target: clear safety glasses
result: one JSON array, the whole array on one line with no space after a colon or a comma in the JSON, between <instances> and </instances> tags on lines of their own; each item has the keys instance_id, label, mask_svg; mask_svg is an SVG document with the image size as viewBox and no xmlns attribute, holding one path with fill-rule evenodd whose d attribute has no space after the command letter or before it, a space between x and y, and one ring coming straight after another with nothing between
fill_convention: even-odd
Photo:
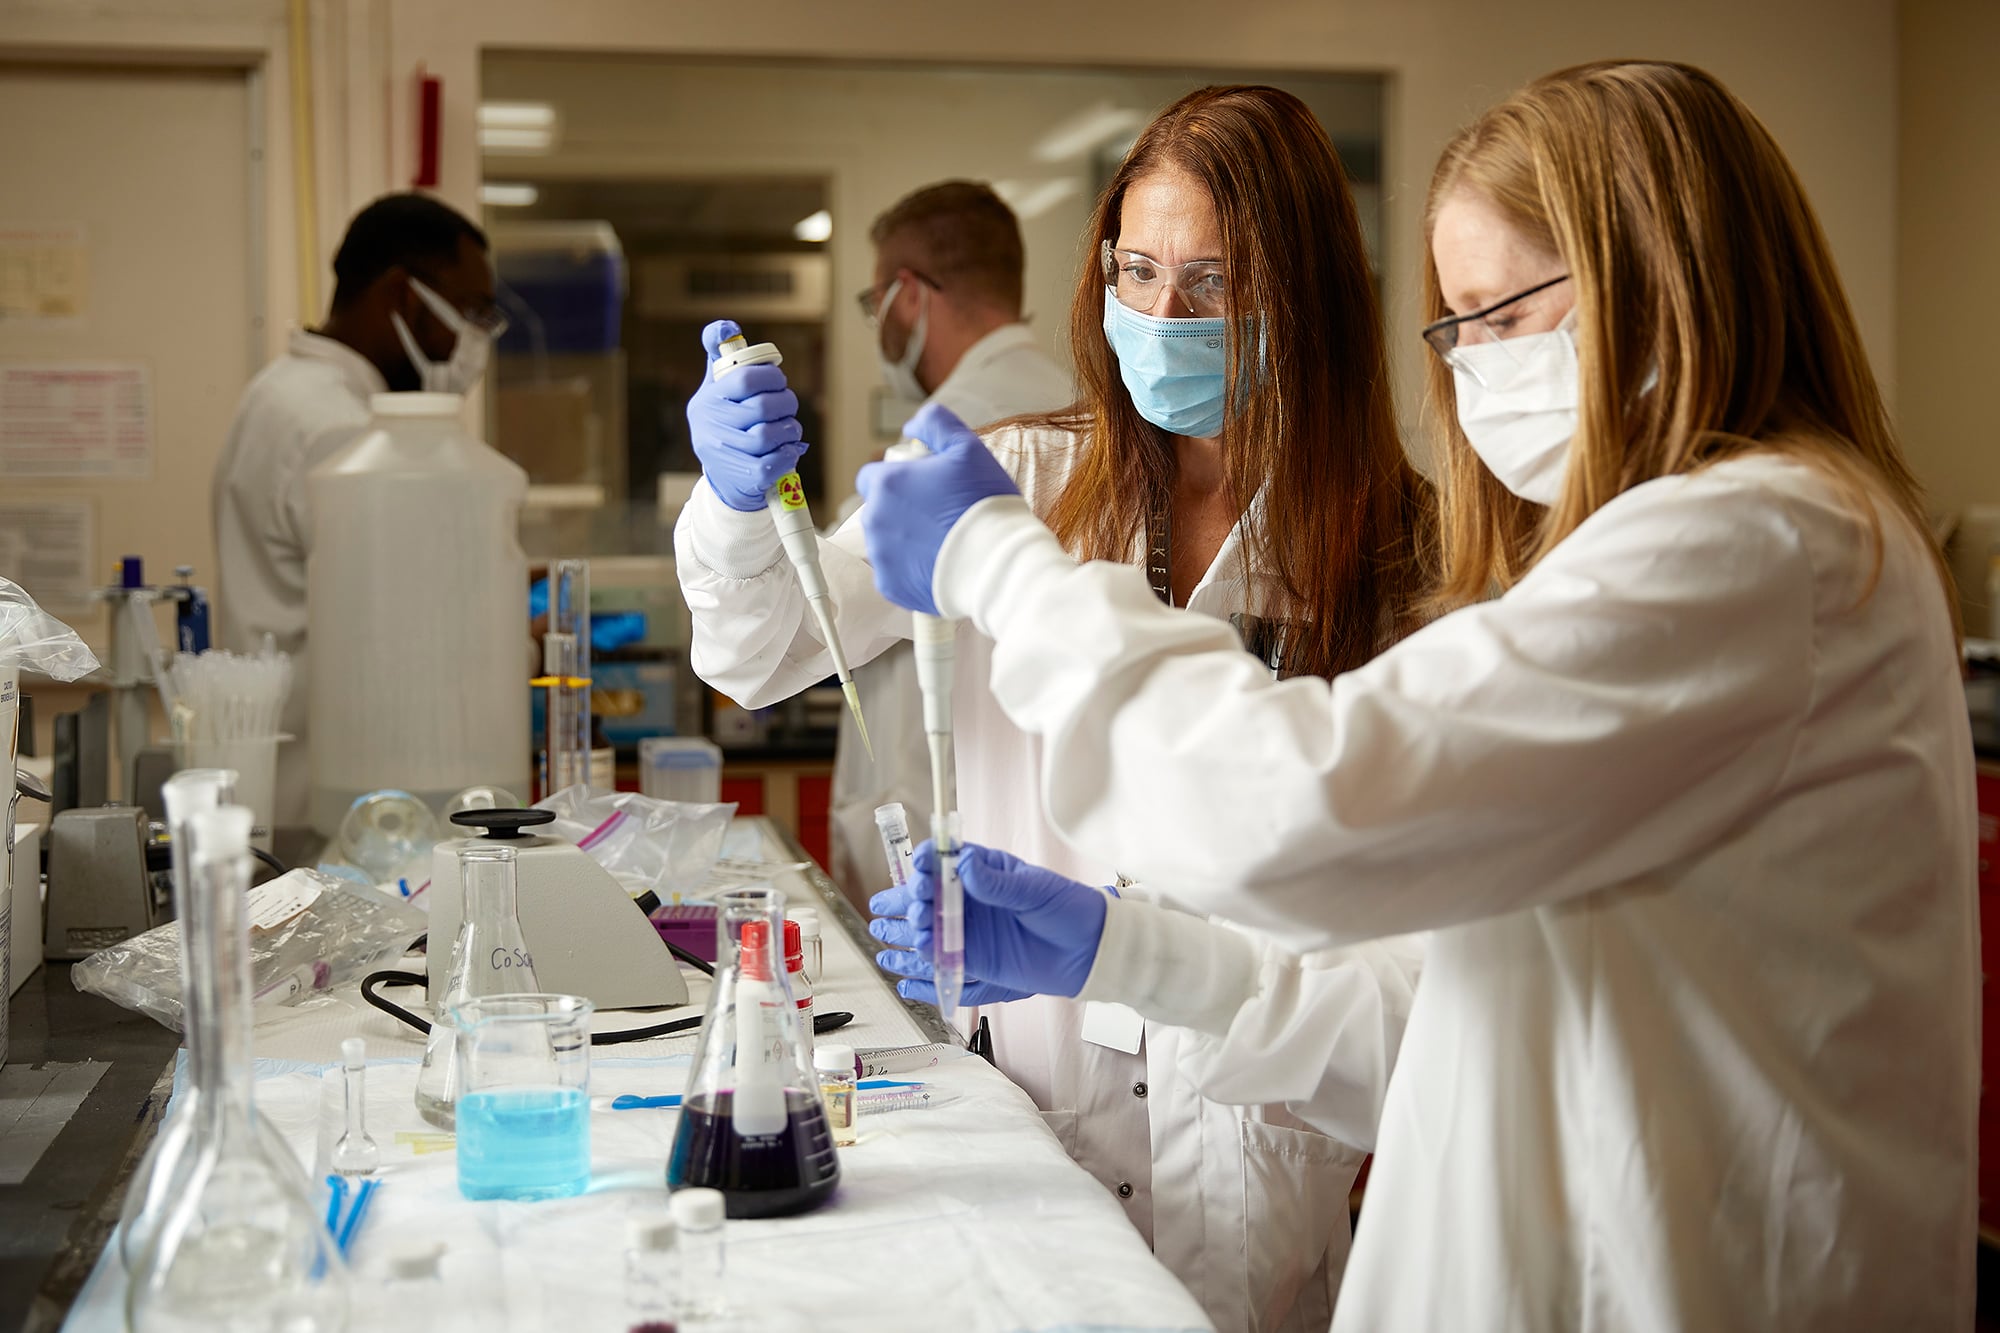
<instances>
[{"instance_id":1,"label":"clear safety glasses","mask_svg":"<svg viewBox=\"0 0 2000 1333\"><path fill-rule=\"evenodd\" d=\"M882 303L897 286L897 280L893 278L887 282L869 286L856 294L857 305L864 318L873 326L878 319ZM909 270L919 281L934 290L942 290L941 285L926 275L915 270Z\"/></svg>"},{"instance_id":2,"label":"clear safety glasses","mask_svg":"<svg viewBox=\"0 0 2000 1333\"><path fill-rule=\"evenodd\" d=\"M412 275L411 280L412 287L437 316L450 328L453 315L466 325L479 330L497 342L510 327L510 320L497 301L480 306L455 307L438 292L431 281Z\"/></svg>"},{"instance_id":3,"label":"clear safety glasses","mask_svg":"<svg viewBox=\"0 0 2000 1333\"><path fill-rule=\"evenodd\" d=\"M1450 367L1474 370L1472 361L1496 357L1497 353L1470 353L1469 349L1551 331L1560 326L1571 311L1552 290L1570 279L1567 273L1511 295L1478 310L1438 321L1423 328L1420 335Z\"/></svg>"},{"instance_id":4,"label":"clear safety glasses","mask_svg":"<svg viewBox=\"0 0 2000 1333\"><path fill-rule=\"evenodd\" d=\"M1108 240L1101 242L1101 268L1105 282L1113 287L1120 303L1136 311L1152 313L1162 287L1171 287L1180 297L1188 312L1199 318L1217 318L1228 313L1229 288L1226 265L1220 260L1197 260L1175 265L1162 264L1138 252L1115 249Z\"/></svg>"}]
</instances>

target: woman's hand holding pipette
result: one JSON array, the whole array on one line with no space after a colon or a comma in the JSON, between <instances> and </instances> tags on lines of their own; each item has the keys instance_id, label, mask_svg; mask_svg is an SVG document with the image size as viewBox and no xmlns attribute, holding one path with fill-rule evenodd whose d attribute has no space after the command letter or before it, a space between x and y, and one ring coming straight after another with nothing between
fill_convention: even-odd
<instances>
[{"instance_id":1,"label":"woman's hand holding pipette","mask_svg":"<svg viewBox=\"0 0 2000 1333\"><path fill-rule=\"evenodd\" d=\"M965 898L966 1004L994 1003L1039 994L1075 996L1087 980L1102 937L1106 916L1105 893L996 850L966 843L958 865ZM936 1002L931 965L933 907L939 892L938 859L931 841L918 846L911 883L873 896L870 933L881 942L900 947L877 954L878 966L902 978L897 991L906 998Z\"/></svg>"},{"instance_id":2,"label":"woman's hand holding pipette","mask_svg":"<svg viewBox=\"0 0 2000 1333\"><path fill-rule=\"evenodd\" d=\"M1019 488L977 435L947 408L935 403L922 408L904 427L905 435L929 447L931 457L870 464L859 470L856 485L866 504L862 512L863 531L878 590L890 601L915 611L938 616L931 577L944 539L961 516L981 501L998 496L1019 496Z\"/></svg>"}]
</instances>

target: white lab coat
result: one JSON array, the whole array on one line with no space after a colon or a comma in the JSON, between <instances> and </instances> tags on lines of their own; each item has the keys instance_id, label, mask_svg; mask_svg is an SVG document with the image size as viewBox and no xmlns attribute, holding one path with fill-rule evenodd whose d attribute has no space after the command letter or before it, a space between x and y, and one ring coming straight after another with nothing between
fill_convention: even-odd
<instances>
[{"instance_id":1,"label":"white lab coat","mask_svg":"<svg viewBox=\"0 0 2000 1333\"><path fill-rule=\"evenodd\" d=\"M265 367L246 387L214 474L212 500L219 565L217 585L217 646L239 653L257 652L266 633L293 659L293 684L283 712L283 730L297 738L279 749L275 818L280 827L306 823L310 774L307 747L308 693L306 559L310 543L306 475L367 427L370 396L388 391L379 371L353 348L316 333L294 330L285 353Z\"/></svg>"},{"instance_id":2,"label":"white lab coat","mask_svg":"<svg viewBox=\"0 0 2000 1333\"><path fill-rule=\"evenodd\" d=\"M1920 537L1885 509L1878 582L1868 528L1822 471L1763 453L1635 487L1594 514L1504 597L1446 617L1337 681L1270 681L1209 621L1160 609L1134 570L1072 563L1019 500L984 501L947 537L935 577L941 607L995 636L991 688L1011 718L1043 739L1043 802L1065 834L1190 903L1324 946L1421 929L1434 932L1381 1124L1377 1165L1335 1324L1337 1330L1936 1330L1969 1328L1973 1309L1978 960L1972 756L1948 614ZM1210 1050L1209 1091L1269 1097L1289 1072L1267 1061L1249 968L1188 944L1170 969L1143 960L1168 951L1114 903L1104 956L1085 991L1160 1010L1175 973L1214 975L1221 995L1173 1009Z\"/></svg>"},{"instance_id":3,"label":"white lab coat","mask_svg":"<svg viewBox=\"0 0 2000 1333\"><path fill-rule=\"evenodd\" d=\"M902 802L915 830L928 828L931 806L929 751L924 737L913 647L905 640L854 669L856 687L869 727L873 761L849 712L841 711L832 786L829 873L859 902L884 886L885 868L873 812L882 804ZM1016 323L996 328L969 347L927 402L939 403L977 428L1010 417L1055 410L1074 400L1072 378L1041 349L1027 325Z\"/></svg>"},{"instance_id":4,"label":"white lab coat","mask_svg":"<svg viewBox=\"0 0 2000 1333\"><path fill-rule=\"evenodd\" d=\"M1080 1034L1094 1007L1058 996L982 1008L993 1025L997 1063L1031 1095L1074 1158L1116 1194L1164 1264L1186 1283L1221 1330L1324 1330L1350 1240L1347 1200L1365 1148L1318 1133L1282 1106L1234 1107L1201 1097L1182 1063L1184 1028L1148 1024L1136 1055L1085 1041ZM824 677L829 667L804 601L766 515L734 513L702 484L684 510L676 532L677 568L693 618L692 662L697 674L748 707L775 701ZM959 632L955 696L959 805L967 839L1002 848L1088 883L1111 883L1116 863L1081 856L1058 836L1033 796L1042 746L1004 718L987 688L992 642L966 626ZM910 633L909 613L886 602L875 590L857 522L821 541L822 564L837 604L840 634L852 661L867 661ZM1066 432L1012 428L989 436L988 445L1040 510L1058 496L1079 446ZM1210 617L1224 617L1249 602L1239 571L1241 526L1229 535L1189 604ZM1373 1058L1384 1071L1395 1045L1391 1036ZM1390 1005L1394 1035L1408 1012Z\"/></svg>"}]
</instances>

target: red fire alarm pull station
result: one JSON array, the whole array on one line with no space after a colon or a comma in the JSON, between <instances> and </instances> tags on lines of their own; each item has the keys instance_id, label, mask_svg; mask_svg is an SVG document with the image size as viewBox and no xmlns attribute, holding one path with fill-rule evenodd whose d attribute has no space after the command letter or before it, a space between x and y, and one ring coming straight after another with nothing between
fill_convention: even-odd
<instances>
[{"instance_id":1,"label":"red fire alarm pull station","mask_svg":"<svg viewBox=\"0 0 2000 1333\"><path fill-rule=\"evenodd\" d=\"M435 188L439 181L439 152L441 105L441 82L437 77L428 75L421 65L416 72L417 141L416 168L411 184L417 188Z\"/></svg>"}]
</instances>

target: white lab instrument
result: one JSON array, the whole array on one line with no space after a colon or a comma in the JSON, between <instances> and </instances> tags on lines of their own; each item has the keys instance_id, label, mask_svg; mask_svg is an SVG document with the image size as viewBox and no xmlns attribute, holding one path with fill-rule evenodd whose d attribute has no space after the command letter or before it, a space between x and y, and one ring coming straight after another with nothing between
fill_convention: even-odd
<instances>
[{"instance_id":1,"label":"white lab instrument","mask_svg":"<svg viewBox=\"0 0 2000 1333\"><path fill-rule=\"evenodd\" d=\"M687 985L675 960L627 889L585 852L563 838L527 832L533 826L553 821L553 813L540 810L476 810L460 812L452 821L463 829L487 829L486 838L446 839L433 848L429 905L432 939L450 938L457 932L462 908L458 853L468 846L500 844L514 849L518 887L517 915L543 991L587 997L599 1010L677 1006L688 1002ZM434 1006L445 991L450 963L449 955L433 949L428 957L428 991Z\"/></svg>"},{"instance_id":2,"label":"white lab instrument","mask_svg":"<svg viewBox=\"0 0 2000 1333\"><path fill-rule=\"evenodd\" d=\"M939 866L939 893L934 928L936 943L932 960L940 1014L948 1023L954 1020L964 985L963 890L958 877L958 842L953 783L953 734L951 708L954 685L958 621L913 611L913 637L926 740L930 754L932 777L932 833ZM926 457L930 451L923 443L907 437L885 453L891 461Z\"/></svg>"},{"instance_id":3,"label":"white lab instrument","mask_svg":"<svg viewBox=\"0 0 2000 1333\"><path fill-rule=\"evenodd\" d=\"M313 827L330 838L356 797L384 788L406 789L435 809L468 785L489 783L526 791L529 777L528 711L521 700L522 663L528 641L527 566L516 535L527 479L522 469L467 433L459 422L462 399L450 394L402 393L375 396L370 428L311 473L312 540L307 575L313 669L309 676Z\"/></svg>"},{"instance_id":4,"label":"white lab instrument","mask_svg":"<svg viewBox=\"0 0 2000 1333\"><path fill-rule=\"evenodd\" d=\"M175 765L179 769L226 769L235 773L234 800L257 814L252 846L270 851L275 826L279 746L290 738L280 733L280 720L292 688L293 668L289 655L277 651L269 635L256 655L237 654L219 650L159 659L158 685L172 733Z\"/></svg>"},{"instance_id":5,"label":"white lab instrument","mask_svg":"<svg viewBox=\"0 0 2000 1333\"><path fill-rule=\"evenodd\" d=\"M780 478L767 492L766 503L788 557L796 571L865 747L868 746L867 731L852 673L839 637L833 606L817 548L818 537L799 476L795 470ZM782 355L773 343L751 344L740 334L723 342L711 370L716 380L745 365L782 363Z\"/></svg>"}]
</instances>

